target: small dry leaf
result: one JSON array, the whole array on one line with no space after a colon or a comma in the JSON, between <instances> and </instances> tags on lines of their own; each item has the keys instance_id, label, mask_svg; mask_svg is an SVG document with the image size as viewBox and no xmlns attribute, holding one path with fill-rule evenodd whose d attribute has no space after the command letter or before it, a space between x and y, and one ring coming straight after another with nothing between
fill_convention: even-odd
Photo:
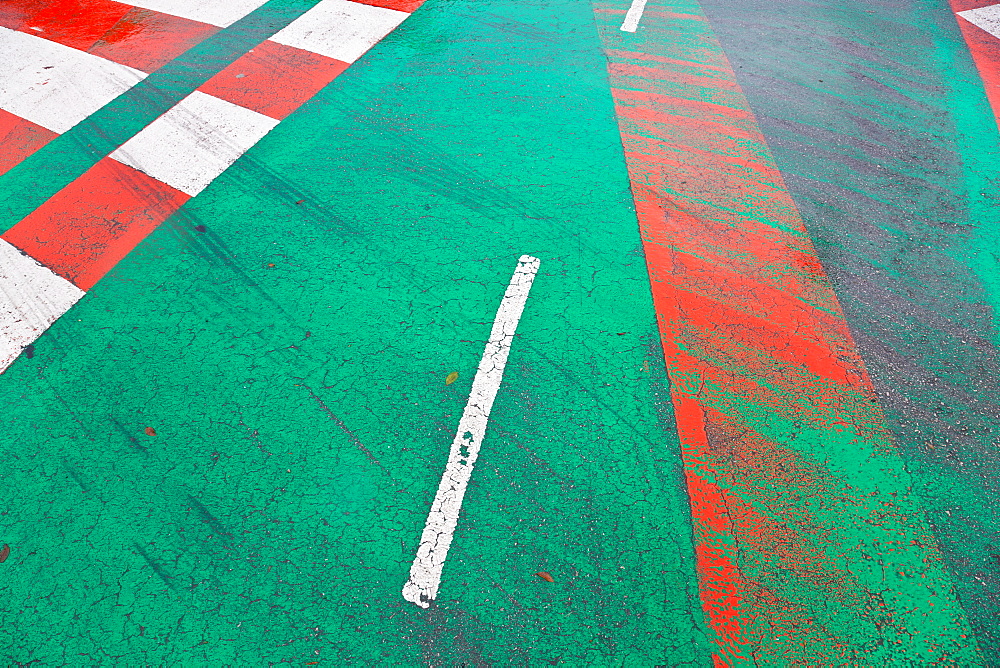
<instances>
[{"instance_id":1,"label":"small dry leaf","mask_svg":"<svg viewBox=\"0 0 1000 668\"><path fill-rule=\"evenodd\" d=\"M447 375L446 380L446 385L449 385L456 381L459 375L458 372L452 372Z\"/></svg>"},{"instance_id":2,"label":"small dry leaf","mask_svg":"<svg viewBox=\"0 0 1000 668\"><path fill-rule=\"evenodd\" d=\"M0 563L3 563L8 557L10 553L11 549L8 544L4 544L2 548L0 548Z\"/></svg>"},{"instance_id":3,"label":"small dry leaf","mask_svg":"<svg viewBox=\"0 0 1000 668\"><path fill-rule=\"evenodd\" d=\"M156 430L152 427L146 427L145 430L146 435L151 436L156 436L157 434Z\"/></svg>"},{"instance_id":4,"label":"small dry leaf","mask_svg":"<svg viewBox=\"0 0 1000 668\"><path fill-rule=\"evenodd\" d=\"M305 200L304 199L296 201L296 204L301 204L305 202Z\"/></svg>"},{"instance_id":5,"label":"small dry leaf","mask_svg":"<svg viewBox=\"0 0 1000 668\"><path fill-rule=\"evenodd\" d=\"M554 578L548 573L543 571L541 572L537 572L535 575L548 582L554 582Z\"/></svg>"}]
</instances>

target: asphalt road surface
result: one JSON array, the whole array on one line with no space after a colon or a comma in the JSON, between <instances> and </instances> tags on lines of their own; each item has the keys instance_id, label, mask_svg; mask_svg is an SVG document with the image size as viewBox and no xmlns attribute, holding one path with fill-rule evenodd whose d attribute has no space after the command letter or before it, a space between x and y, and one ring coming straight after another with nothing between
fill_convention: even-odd
<instances>
[{"instance_id":1,"label":"asphalt road surface","mask_svg":"<svg viewBox=\"0 0 1000 668\"><path fill-rule=\"evenodd\" d=\"M1000 6L969 0L820 1L698 0L202 0L1 0L0 5L0 343L0 449L0 662L6 665L655 666L1000 666L1000 449L1000 188Z\"/></svg>"}]
</instances>

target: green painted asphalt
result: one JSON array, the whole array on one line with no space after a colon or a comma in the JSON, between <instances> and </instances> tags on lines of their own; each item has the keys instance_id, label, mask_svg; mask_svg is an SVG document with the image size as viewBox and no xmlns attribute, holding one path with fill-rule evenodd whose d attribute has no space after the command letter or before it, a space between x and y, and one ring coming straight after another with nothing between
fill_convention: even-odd
<instances>
[{"instance_id":1,"label":"green painted asphalt","mask_svg":"<svg viewBox=\"0 0 1000 668\"><path fill-rule=\"evenodd\" d=\"M779 5L762 0L702 0L708 16L734 66L839 297L886 411L887 423L939 545L956 590L989 665L1000 665L1000 515L998 436L1000 432L1000 361L997 354L998 281L1000 136L980 78L948 3L917 2L898 7L864 2L797 2Z\"/></svg>"},{"instance_id":2,"label":"green painted asphalt","mask_svg":"<svg viewBox=\"0 0 1000 668\"><path fill-rule=\"evenodd\" d=\"M430 0L411 19L270 135L141 245L0 378L7 416L0 429L7 466L0 537L13 551L1 568L0 658L12 663L227 665L278 663L333 665L708 665L708 643L694 579L690 524L666 379L627 175L590 4L567 1ZM436 607L423 611L400 596L496 308L519 256L525 252L541 259L452 547Z\"/></svg>"}]
</instances>

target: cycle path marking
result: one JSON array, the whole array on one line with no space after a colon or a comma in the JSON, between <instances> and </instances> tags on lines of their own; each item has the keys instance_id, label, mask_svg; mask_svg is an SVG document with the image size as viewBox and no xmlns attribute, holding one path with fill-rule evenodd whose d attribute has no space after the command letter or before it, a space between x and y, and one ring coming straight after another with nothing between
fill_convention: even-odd
<instances>
[{"instance_id":1,"label":"cycle path marking","mask_svg":"<svg viewBox=\"0 0 1000 668\"><path fill-rule=\"evenodd\" d=\"M425 524L408 580L402 589L403 598L426 609L437 596L443 568L455 533L463 501L486 431L494 401L501 384L511 345L540 263L536 258L524 254L520 259L499 307L452 444L445 470Z\"/></svg>"}]
</instances>

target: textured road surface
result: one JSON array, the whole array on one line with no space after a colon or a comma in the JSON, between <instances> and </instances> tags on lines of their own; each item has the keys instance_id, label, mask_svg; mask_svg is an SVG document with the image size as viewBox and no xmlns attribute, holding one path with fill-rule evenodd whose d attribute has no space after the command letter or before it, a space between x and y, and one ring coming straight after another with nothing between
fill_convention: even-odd
<instances>
[{"instance_id":1,"label":"textured road surface","mask_svg":"<svg viewBox=\"0 0 1000 668\"><path fill-rule=\"evenodd\" d=\"M1000 523L997 518L998 369L997 124L952 7L943 2L649 1L634 33L619 30L630 3L565 0L379 0L411 16L297 109L148 235L81 298L0 375L0 442L5 462L0 504L0 662L16 665L742 665L1000 665ZM6 240L18 248L51 197L87 202L107 195L84 187L89 170L194 90L217 91L226 67L317 5L314 0L272 0L232 23L199 30L142 81L73 127L38 135L0 166L0 217ZM540 259L464 503L436 600L424 610L401 596L501 299L520 256ZM87 16L88 3L17 1L22 6ZM124 230L132 221L109 195L101 225ZM30 31L0 10L10 30Z\"/></svg>"}]
</instances>

